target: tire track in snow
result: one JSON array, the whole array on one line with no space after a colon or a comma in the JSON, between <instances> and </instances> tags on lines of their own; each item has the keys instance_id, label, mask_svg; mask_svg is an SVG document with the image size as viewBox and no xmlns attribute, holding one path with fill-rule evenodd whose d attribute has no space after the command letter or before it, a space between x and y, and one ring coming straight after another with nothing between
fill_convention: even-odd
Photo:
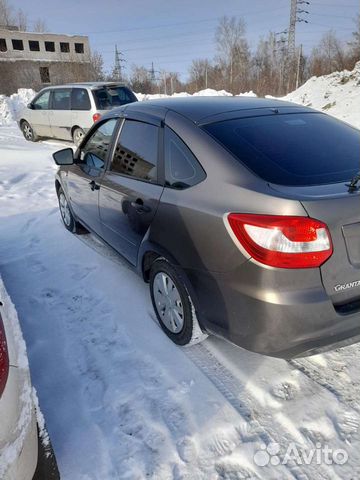
<instances>
[{"instance_id":1,"label":"tire track in snow","mask_svg":"<svg viewBox=\"0 0 360 480\"><path fill-rule=\"evenodd\" d=\"M244 442L252 441L260 439L266 445L273 443L281 443L266 428L263 424L256 419L246 400L242 398L242 387L240 382L216 357L204 344L199 344L187 349L187 355L191 360L213 384L240 415L248 421L248 429L244 432L239 432L243 438ZM293 461L287 461L285 466L292 478L299 480L312 480L319 477L333 480L337 479L342 480L334 471L329 469L324 465L306 465L307 472L304 471L302 466L297 464ZM280 452L278 455L281 461L285 458Z\"/></svg>"},{"instance_id":2,"label":"tire track in snow","mask_svg":"<svg viewBox=\"0 0 360 480\"><path fill-rule=\"evenodd\" d=\"M356 410L360 415L360 406L359 402L360 394L360 383L355 384L353 380L351 385L352 389L351 394L344 387L344 381L339 374L338 376L333 368L320 368L317 366L310 360L306 358L291 360L287 361L289 365L298 370L309 378L309 379L328 391L335 396L341 404L352 410Z\"/></svg>"}]
</instances>

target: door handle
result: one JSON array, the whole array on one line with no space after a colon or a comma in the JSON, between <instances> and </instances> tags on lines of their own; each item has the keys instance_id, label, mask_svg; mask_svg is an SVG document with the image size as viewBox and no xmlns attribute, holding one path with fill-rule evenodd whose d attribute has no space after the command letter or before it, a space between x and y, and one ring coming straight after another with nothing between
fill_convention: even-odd
<instances>
[{"instance_id":1,"label":"door handle","mask_svg":"<svg viewBox=\"0 0 360 480\"><path fill-rule=\"evenodd\" d=\"M140 214L143 213L149 213L151 212L151 208L149 206L145 205L144 204L143 200L139 198L139 199L136 200L131 202L131 207L133 207L136 211L136 212Z\"/></svg>"},{"instance_id":2,"label":"door handle","mask_svg":"<svg viewBox=\"0 0 360 480\"><path fill-rule=\"evenodd\" d=\"M98 190L100 189L100 185L98 185L94 180L90 182L89 183L90 186L92 191Z\"/></svg>"}]
</instances>

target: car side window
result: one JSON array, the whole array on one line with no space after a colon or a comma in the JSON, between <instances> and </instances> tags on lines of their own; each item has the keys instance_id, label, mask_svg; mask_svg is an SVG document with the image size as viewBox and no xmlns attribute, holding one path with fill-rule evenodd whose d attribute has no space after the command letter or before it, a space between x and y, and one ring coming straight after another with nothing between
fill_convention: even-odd
<instances>
[{"instance_id":1,"label":"car side window","mask_svg":"<svg viewBox=\"0 0 360 480\"><path fill-rule=\"evenodd\" d=\"M54 91L53 89L52 102L52 109L55 110L70 110L71 105L70 104L71 94L71 90L69 89L55 89Z\"/></svg>"},{"instance_id":2,"label":"car side window","mask_svg":"<svg viewBox=\"0 0 360 480\"><path fill-rule=\"evenodd\" d=\"M206 175L203 169L195 157L190 150L180 138L169 128L165 126L165 186L177 189L184 189L196 185L205 179Z\"/></svg>"},{"instance_id":3,"label":"car side window","mask_svg":"<svg viewBox=\"0 0 360 480\"><path fill-rule=\"evenodd\" d=\"M50 90L47 90L36 99L32 104L34 109L37 110L48 110L49 108Z\"/></svg>"},{"instance_id":4,"label":"car side window","mask_svg":"<svg viewBox=\"0 0 360 480\"><path fill-rule=\"evenodd\" d=\"M80 159L82 163L84 163L90 167L98 169L103 169L106 161L107 156L111 143L113 134L117 123L117 119L110 119L101 124L91 136L86 143L81 149L80 154Z\"/></svg>"},{"instance_id":5,"label":"car side window","mask_svg":"<svg viewBox=\"0 0 360 480\"><path fill-rule=\"evenodd\" d=\"M91 105L89 95L87 90L86 89L78 88L74 88L72 89L71 98L71 109L73 110L84 111L89 110L91 109Z\"/></svg>"},{"instance_id":6,"label":"car side window","mask_svg":"<svg viewBox=\"0 0 360 480\"><path fill-rule=\"evenodd\" d=\"M110 169L114 172L148 182L157 183L158 144L159 134L159 128L153 125L137 121L129 120L125 120L118 142L116 146Z\"/></svg>"}]
</instances>

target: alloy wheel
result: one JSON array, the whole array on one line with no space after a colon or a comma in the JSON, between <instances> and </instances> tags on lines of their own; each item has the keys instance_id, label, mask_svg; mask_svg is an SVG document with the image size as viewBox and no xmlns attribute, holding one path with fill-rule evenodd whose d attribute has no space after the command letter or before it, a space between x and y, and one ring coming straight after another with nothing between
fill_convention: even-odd
<instances>
[{"instance_id":1,"label":"alloy wheel","mask_svg":"<svg viewBox=\"0 0 360 480\"><path fill-rule=\"evenodd\" d=\"M23 126L23 130L25 138L28 140L32 140L33 134L32 129L29 124L25 123Z\"/></svg>"},{"instance_id":2,"label":"alloy wheel","mask_svg":"<svg viewBox=\"0 0 360 480\"><path fill-rule=\"evenodd\" d=\"M64 194L64 193L61 192L59 196L59 203L61 215L64 222L67 227L69 227L71 223L71 214L69 206L66 198Z\"/></svg>"},{"instance_id":3,"label":"alloy wheel","mask_svg":"<svg viewBox=\"0 0 360 480\"><path fill-rule=\"evenodd\" d=\"M76 129L74 136L74 142L76 146L79 146L82 141L84 137L84 132L80 129Z\"/></svg>"}]
</instances>

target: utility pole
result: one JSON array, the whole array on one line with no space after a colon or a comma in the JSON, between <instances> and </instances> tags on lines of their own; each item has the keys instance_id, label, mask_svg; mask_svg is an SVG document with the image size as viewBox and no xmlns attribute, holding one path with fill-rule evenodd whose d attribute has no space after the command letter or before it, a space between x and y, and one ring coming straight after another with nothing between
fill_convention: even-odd
<instances>
[{"instance_id":1,"label":"utility pole","mask_svg":"<svg viewBox=\"0 0 360 480\"><path fill-rule=\"evenodd\" d=\"M152 61L150 72L149 70L150 76L150 78L152 82L155 82L156 78L155 75L154 64Z\"/></svg>"},{"instance_id":2,"label":"utility pole","mask_svg":"<svg viewBox=\"0 0 360 480\"><path fill-rule=\"evenodd\" d=\"M113 75L115 80L120 81L122 80L122 68L121 64L126 61L120 57L123 55L118 49L117 45L115 45L115 58L114 71Z\"/></svg>"},{"instance_id":3,"label":"utility pole","mask_svg":"<svg viewBox=\"0 0 360 480\"><path fill-rule=\"evenodd\" d=\"M303 45L301 44L300 46L298 58L297 67L296 84L296 90L299 86L300 80L300 72L302 64L302 55Z\"/></svg>"},{"instance_id":4,"label":"utility pole","mask_svg":"<svg viewBox=\"0 0 360 480\"><path fill-rule=\"evenodd\" d=\"M205 89L209 88L208 87L208 67L206 64L205 69Z\"/></svg>"},{"instance_id":5,"label":"utility pole","mask_svg":"<svg viewBox=\"0 0 360 480\"><path fill-rule=\"evenodd\" d=\"M296 30L297 14L297 10L298 0L291 0L290 16L290 20L288 32L288 55L289 59L293 59L295 55L295 44Z\"/></svg>"},{"instance_id":6,"label":"utility pole","mask_svg":"<svg viewBox=\"0 0 360 480\"><path fill-rule=\"evenodd\" d=\"M164 94L167 95L167 72L165 71L163 72L164 86Z\"/></svg>"},{"instance_id":7,"label":"utility pole","mask_svg":"<svg viewBox=\"0 0 360 480\"><path fill-rule=\"evenodd\" d=\"M305 13L308 16L309 12L300 7L306 5L310 5L310 1L304 0L291 0L290 16L290 20L288 30L288 40L287 63L288 89L288 91L293 87L294 79L296 56L296 24L301 22L308 23L308 20L302 17Z\"/></svg>"},{"instance_id":8,"label":"utility pole","mask_svg":"<svg viewBox=\"0 0 360 480\"><path fill-rule=\"evenodd\" d=\"M175 94L174 93L174 87L173 76L174 75L170 74L170 79L171 91L171 95Z\"/></svg>"}]
</instances>

